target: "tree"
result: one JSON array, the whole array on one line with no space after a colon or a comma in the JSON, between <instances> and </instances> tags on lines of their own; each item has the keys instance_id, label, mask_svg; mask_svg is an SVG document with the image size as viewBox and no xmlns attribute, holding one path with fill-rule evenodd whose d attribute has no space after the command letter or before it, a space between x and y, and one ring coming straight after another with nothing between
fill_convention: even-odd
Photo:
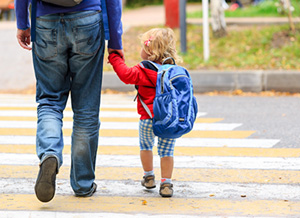
<instances>
[{"instance_id":1,"label":"tree","mask_svg":"<svg viewBox=\"0 0 300 218\"><path fill-rule=\"evenodd\" d=\"M219 37L223 37L227 35L226 28L226 24L225 20L224 9L222 5L224 0L211 0L211 4L210 5L211 9L212 27L214 37L221 38Z\"/></svg>"},{"instance_id":2,"label":"tree","mask_svg":"<svg viewBox=\"0 0 300 218\"><path fill-rule=\"evenodd\" d=\"M287 11L288 19L289 21L290 29L294 34L295 32L295 28L294 24L292 20L292 10L294 9L292 5L291 4L290 0L280 0L281 3L285 11Z\"/></svg>"},{"instance_id":3,"label":"tree","mask_svg":"<svg viewBox=\"0 0 300 218\"><path fill-rule=\"evenodd\" d=\"M289 0L278 0L279 2L280 3L276 3L277 7L277 11L282 14L287 14L289 22L290 28L290 29L294 34L295 32L295 26L292 20L292 11L294 11L294 7L291 5L291 1Z\"/></svg>"}]
</instances>

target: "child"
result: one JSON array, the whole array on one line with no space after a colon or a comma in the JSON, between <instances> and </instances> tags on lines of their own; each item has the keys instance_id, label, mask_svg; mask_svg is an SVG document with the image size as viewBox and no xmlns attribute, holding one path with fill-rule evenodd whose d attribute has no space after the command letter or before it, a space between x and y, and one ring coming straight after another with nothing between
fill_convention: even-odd
<instances>
[{"instance_id":1,"label":"child","mask_svg":"<svg viewBox=\"0 0 300 218\"><path fill-rule=\"evenodd\" d=\"M153 168L153 156L152 149L154 145L154 136L152 125L152 120L142 105L141 100L147 105L153 117L153 103L155 95L155 91L157 76L157 67L154 65L161 65L166 58L171 57L176 61L180 61L175 46L175 39L174 32L168 28L156 28L148 31L141 36L142 49L140 54L143 61L135 66L130 68L125 64L123 59L116 53L111 53L108 58L119 78L126 84L134 84L138 89L138 102L137 109L139 114L141 115L139 123L140 156L144 172L143 180L141 182L142 186L148 189L156 188ZM158 153L160 157L161 171L161 179L160 190L159 192L162 197L172 197L173 193L173 185L171 180L173 168L173 154L175 142L175 139L163 138L158 137ZM165 62L170 63L171 59Z\"/></svg>"}]
</instances>

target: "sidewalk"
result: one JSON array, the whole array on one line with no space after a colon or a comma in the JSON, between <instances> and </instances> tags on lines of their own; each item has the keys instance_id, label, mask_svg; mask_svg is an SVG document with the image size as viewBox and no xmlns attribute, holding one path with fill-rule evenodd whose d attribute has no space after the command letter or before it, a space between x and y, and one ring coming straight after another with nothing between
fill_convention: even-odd
<instances>
[{"instance_id":1,"label":"sidewalk","mask_svg":"<svg viewBox=\"0 0 300 218\"><path fill-rule=\"evenodd\" d=\"M141 8L125 11L123 13L123 23L126 27L130 26L153 25L161 25L165 24L165 10L163 6L147 6ZM275 25L288 23L288 17L254 17L252 18L225 18L227 25L264 25L271 24ZM187 12L192 12L202 10L201 4L187 4ZM193 24L197 24L202 25L202 18L188 18L187 23ZM300 17L293 18L293 23L300 23Z\"/></svg>"},{"instance_id":2,"label":"sidewalk","mask_svg":"<svg viewBox=\"0 0 300 218\"><path fill-rule=\"evenodd\" d=\"M257 92L271 90L290 92L300 92L300 71L286 71L282 70L274 71L217 71L191 71L191 75L193 79L195 92L222 91L231 91L237 89L241 89L244 91L250 91ZM35 81L32 64L31 53L20 48L16 40L16 24L13 22L0 22L0 42L2 46L0 53L0 71L1 75L0 86L0 92L4 92L28 89L35 86ZM165 22L165 14L163 6L149 6L132 10L125 10L123 13L123 21L124 31L133 26L138 26L163 25ZM227 25L277 24L288 23L287 18L226 18ZM113 89L121 91L131 91L135 88L123 84L113 72L104 72L103 89ZM189 4L186 10L191 11L201 10L200 4ZM202 25L202 19L188 19L187 22L190 23ZM295 22L300 22L300 19L295 19Z\"/></svg>"}]
</instances>

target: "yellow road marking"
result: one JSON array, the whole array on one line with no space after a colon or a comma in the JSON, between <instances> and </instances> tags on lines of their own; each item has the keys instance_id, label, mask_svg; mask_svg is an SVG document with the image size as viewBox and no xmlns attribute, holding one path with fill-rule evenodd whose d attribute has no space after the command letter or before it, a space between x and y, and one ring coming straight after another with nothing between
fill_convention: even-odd
<instances>
[{"instance_id":1,"label":"yellow road marking","mask_svg":"<svg viewBox=\"0 0 300 218\"><path fill-rule=\"evenodd\" d=\"M100 117L101 122L137 122L139 121L139 117L135 118L117 117ZM17 117L13 116L13 117L0 116L0 121L37 121L37 118L35 117ZM221 118L197 118L196 123L212 123L219 122L225 119ZM66 117L62 120L67 121L73 121L73 118L71 117Z\"/></svg>"},{"instance_id":2,"label":"yellow road marking","mask_svg":"<svg viewBox=\"0 0 300 218\"><path fill-rule=\"evenodd\" d=\"M185 147L175 146L175 155L182 156L217 156L246 157L285 157L289 158L294 157L300 157L300 149L296 148L239 148L217 147ZM105 155L139 155L139 151L140 151L138 146L105 146L101 145L98 149L98 154ZM36 150L35 145L0 145L0 153L35 154ZM64 154L71 154L71 145L64 145ZM157 154L155 147L154 149L154 154Z\"/></svg>"},{"instance_id":3,"label":"yellow road marking","mask_svg":"<svg viewBox=\"0 0 300 218\"><path fill-rule=\"evenodd\" d=\"M78 198L74 196L64 196L56 195L52 201L46 204L39 202L34 195L26 194L0 194L0 210L29 211L53 211L76 212L104 212L125 213L138 213L143 214L147 213L154 214L175 214L198 215L213 215L221 213L224 216L236 215L243 216L248 216L249 212L253 216L270 216L274 215L287 217L288 216L298 216L300 211L300 202L279 200L240 200L185 198L180 198L142 197L98 196L97 193L92 197L88 198ZM146 204L142 202L146 199Z\"/></svg>"},{"instance_id":4,"label":"yellow road marking","mask_svg":"<svg viewBox=\"0 0 300 218\"><path fill-rule=\"evenodd\" d=\"M212 182L223 183L248 183L271 184L299 184L300 171L276 170L258 170L236 169L203 169L179 168L175 168L172 177L174 181ZM142 178L143 172L142 167L96 167L96 179L107 180L126 180L130 179L138 181ZM0 178L21 178L36 179L38 172L38 166L8 165L0 165ZM66 166L62 166L58 175L58 179L69 179L70 167ZM159 179L160 169L156 168L154 170L158 180Z\"/></svg>"},{"instance_id":5,"label":"yellow road marking","mask_svg":"<svg viewBox=\"0 0 300 218\"><path fill-rule=\"evenodd\" d=\"M185 138L246 138L253 134L256 131L198 131L194 130L189 133L183 136ZM100 129L100 136L105 137L138 137L138 130L134 130L128 129L129 130L122 129L118 130L104 129ZM36 133L36 129L16 128L0 128L0 135L9 135L30 136L34 136ZM64 136L71 136L72 130L70 129L64 129L63 132L64 132Z\"/></svg>"}]
</instances>

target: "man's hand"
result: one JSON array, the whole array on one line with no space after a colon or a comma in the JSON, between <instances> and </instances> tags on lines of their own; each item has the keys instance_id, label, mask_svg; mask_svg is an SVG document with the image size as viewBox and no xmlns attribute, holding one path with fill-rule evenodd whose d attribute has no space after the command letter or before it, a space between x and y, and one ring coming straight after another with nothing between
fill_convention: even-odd
<instances>
[{"instance_id":1,"label":"man's hand","mask_svg":"<svg viewBox=\"0 0 300 218\"><path fill-rule=\"evenodd\" d=\"M114 49L108 48L108 52L109 54L114 53L115 53L119 54L121 58L125 61L124 54L123 50Z\"/></svg>"},{"instance_id":2,"label":"man's hand","mask_svg":"<svg viewBox=\"0 0 300 218\"><path fill-rule=\"evenodd\" d=\"M29 47L30 43L30 28L29 28L25 30L18 29L17 32L17 38L18 42L22 48L23 48L27 50L31 50L33 48Z\"/></svg>"}]
</instances>

